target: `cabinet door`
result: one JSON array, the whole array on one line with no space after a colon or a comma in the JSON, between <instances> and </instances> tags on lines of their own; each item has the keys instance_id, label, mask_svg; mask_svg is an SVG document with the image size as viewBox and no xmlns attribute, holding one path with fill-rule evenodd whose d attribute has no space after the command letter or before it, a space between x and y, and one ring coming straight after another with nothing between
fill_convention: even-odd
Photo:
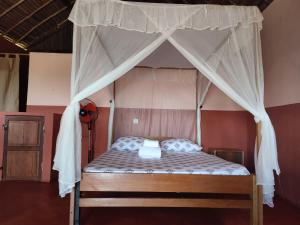
<instances>
[{"instance_id":1,"label":"cabinet door","mask_svg":"<svg viewBox=\"0 0 300 225\"><path fill-rule=\"evenodd\" d=\"M34 116L6 116L5 119L4 161L4 172L3 177L7 180L40 180L41 172L41 165L43 142L43 135L44 117Z\"/></svg>"}]
</instances>

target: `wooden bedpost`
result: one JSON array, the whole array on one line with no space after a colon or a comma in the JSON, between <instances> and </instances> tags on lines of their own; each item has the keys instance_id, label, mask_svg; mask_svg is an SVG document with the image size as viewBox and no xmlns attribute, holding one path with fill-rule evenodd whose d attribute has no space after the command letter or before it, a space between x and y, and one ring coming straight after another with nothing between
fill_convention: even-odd
<instances>
[{"instance_id":1,"label":"wooden bedpost","mask_svg":"<svg viewBox=\"0 0 300 225\"><path fill-rule=\"evenodd\" d=\"M251 198L252 198L251 218L251 225L263 225L263 201L262 190L262 186L260 186L256 185L256 176L253 176L253 189ZM257 133L256 138L257 136L256 141L257 151L259 151L259 149L261 142L261 127L262 125L260 121L258 124L257 122L256 133Z\"/></svg>"},{"instance_id":2,"label":"wooden bedpost","mask_svg":"<svg viewBox=\"0 0 300 225\"><path fill-rule=\"evenodd\" d=\"M74 204L75 200L74 202L75 196L75 192L74 187L72 191L70 194L70 203L69 218L69 225L74 225Z\"/></svg>"},{"instance_id":3,"label":"wooden bedpost","mask_svg":"<svg viewBox=\"0 0 300 225\"><path fill-rule=\"evenodd\" d=\"M80 182L77 182L75 185L75 186L70 194L70 204L69 225L80 225L80 210L79 206L80 194Z\"/></svg>"},{"instance_id":4,"label":"wooden bedpost","mask_svg":"<svg viewBox=\"0 0 300 225\"><path fill-rule=\"evenodd\" d=\"M262 187L257 185L256 184L256 177L257 176L253 175L252 190L251 198L252 202L252 205L250 211L250 225L263 225L263 210Z\"/></svg>"},{"instance_id":5,"label":"wooden bedpost","mask_svg":"<svg viewBox=\"0 0 300 225\"><path fill-rule=\"evenodd\" d=\"M259 149L261 142L262 137L261 134L262 123L260 122L256 124L256 139L257 137L256 142L257 148L259 151Z\"/></svg>"}]
</instances>

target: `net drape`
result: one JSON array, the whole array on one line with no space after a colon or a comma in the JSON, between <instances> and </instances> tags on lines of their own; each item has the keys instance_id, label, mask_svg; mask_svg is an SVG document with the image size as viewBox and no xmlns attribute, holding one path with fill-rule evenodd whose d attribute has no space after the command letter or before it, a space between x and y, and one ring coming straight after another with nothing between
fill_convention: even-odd
<instances>
[{"instance_id":1,"label":"net drape","mask_svg":"<svg viewBox=\"0 0 300 225\"><path fill-rule=\"evenodd\" d=\"M19 66L20 60L19 55L16 55L15 58L11 58L10 59L8 55L5 55L5 57L0 57L0 111L13 112L19 111Z\"/></svg>"},{"instance_id":2,"label":"net drape","mask_svg":"<svg viewBox=\"0 0 300 225\"><path fill-rule=\"evenodd\" d=\"M262 122L262 140L258 155L254 154L257 179L257 184L263 185L264 203L273 206L274 182L273 169L279 174L280 170L278 165L275 132L268 115L265 110L263 101L264 87L262 61L259 30L258 26L254 24L252 26L231 28L228 32L226 41L216 48L209 49L208 44L203 52L201 44L206 40L207 36L197 31L180 31L175 33L169 40L196 68L221 90L238 104L254 115L256 123ZM198 36L197 40L192 37ZM219 43L219 40L215 39L216 42ZM210 31L217 34L216 31Z\"/></svg>"},{"instance_id":3,"label":"net drape","mask_svg":"<svg viewBox=\"0 0 300 225\"><path fill-rule=\"evenodd\" d=\"M263 75L260 40L260 34L262 15L256 7L194 5L190 6L182 5L154 4L125 2L114 0L77 0L70 17L74 24L73 63L72 69L71 92L72 100L63 115L57 145L54 168L59 171L60 196L70 192L75 183L80 180L81 148L81 129L79 119L79 101L107 86L130 70L148 56L163 43L166 39L207 78L237 103L253 114L256 122L262 121L262 141L256 161L257 184L262 184L265 202L271 206L274 189L273 169L279 174L275 134L270 120L263 105Z\"/></svg>"}]
</instances>

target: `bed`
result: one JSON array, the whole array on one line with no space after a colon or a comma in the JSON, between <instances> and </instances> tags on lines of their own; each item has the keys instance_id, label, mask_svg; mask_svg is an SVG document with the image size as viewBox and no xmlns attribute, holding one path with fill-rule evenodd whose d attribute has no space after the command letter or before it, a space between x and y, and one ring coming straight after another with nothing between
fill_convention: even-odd
<instances>
[{"instance_id":1,"label":"bed","mask_svg":"<svg viewBox=\"0 0 300 225\"><path fill-rule=\"evenodd\" d=\"M260 11L255 7L206 5L149 4L111 0L77 0L73 8L69 18L74 24L74 34L72 75L70 104L66 108L62 117L57 143L53 168L59 171L59 194L63 197L71 191L77 181L81 180L80 186L77 182L71 203L71 223L78 223L79 207L102 206L128 206L203 207L248 208L251 212L252 224L262 224L262 207L260 189L255 183L263 184L264 202L273 207L274 185L273 170L280 173L277 157L276 135L270 119L264 108L264 85L260 35L263 17ZM84 172L80 175L81 163L81 127L78 113L80 101L110 85L142 62L164 43L168 42L199 71L197 78L197 137L201 137L200 132L200 109L207 92L201 77L207 79L235 102L253 115L259 131L257 135L257 141L255 154L256 172L258 176L252 175L181 174L139 173L100 173ZM83 192L119 192L130 195L125 199L120 197L104 198L91 197ZM153 193L169 194L167 193L203 193L202 197L187 198L183 197L149 197ZM111 101L108 128L108 145L110 145L113 134L113 118L116 99L112 96ZM134 197L133 193L150 193L148 197ZM167 67L177 66L177 60L173 60ZM219 194L232 195L231 199L224 198ZM242 199L239 195L246 195L247 199ZM215 196L210 198L204 196L208 194Z\"/></svg>"},{"instance_id":2,"label":"bed","mask_svg":"<svg viewBox=\"0 0 300 225\"><path fill-rule=\"evenodd\" d=\"M84 168L81 182L76 184L75 190L71 193L70 224L80 225L79 210L80 207L188 207L211 208L241 208L250 210L250 224L255 225L262 224L262 201L261 188L256 185L256 180L255 175L251 174L244 166L226 161L213 155L210 155L203 152L174 152L162 151L162 157L159 159L140 159L136 151L119 151L112 148L108 151L93 161Z\"/></svg>"}]
</instances>

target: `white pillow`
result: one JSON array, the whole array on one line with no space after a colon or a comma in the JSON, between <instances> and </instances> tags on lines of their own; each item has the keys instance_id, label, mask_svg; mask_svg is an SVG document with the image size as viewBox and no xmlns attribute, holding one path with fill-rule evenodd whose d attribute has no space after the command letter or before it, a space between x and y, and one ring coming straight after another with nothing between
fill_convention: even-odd
<instances>
[{"instance_id":1,"label":"white pillow","mask_svg":"<svg viewBox=\"0 0 300 225\"><path fill-rule=\"evenodd\" d=\"M161 148L166 151L175 152L199 152L203 148L198 145L187 139L167 139L169 140L162 141L161 144Z\"/></svg>"},{"instance_id":2,"label":"white pillow","mask_svg":"<svg viewBox=\"0 0 300 225\"><path fill-rule=\"evenodd\" d=\"M139 150L139 148L143 145L144 139L145 138L141 137L128 136L126 137L121 137L119 138L112 144L111 149L115 150L124 151L135 151Z\"/></svg>"}]
</instances>

